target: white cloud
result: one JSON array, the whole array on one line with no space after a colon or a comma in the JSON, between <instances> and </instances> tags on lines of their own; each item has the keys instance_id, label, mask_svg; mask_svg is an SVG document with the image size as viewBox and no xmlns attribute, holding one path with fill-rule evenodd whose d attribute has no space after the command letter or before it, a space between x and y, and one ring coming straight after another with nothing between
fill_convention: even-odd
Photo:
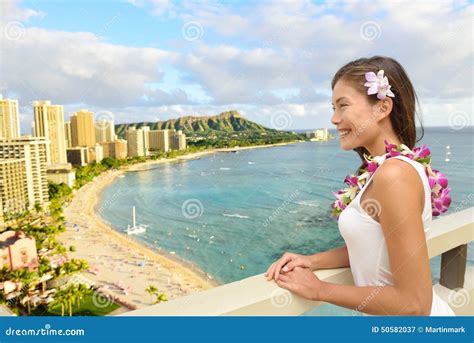
<instances>
[{"instance_id":1,"label":"white cloud","mask_svg":"<svg viewBox=\"0 0 474 343\"><path fill-rule=\"evenodd\" d=\"M425 112L425 123L432 125L449 125L443 113L445 106L439 106L438 98L460 108L473 93L472 78L472 65L473 51L472 22L473 6L467 2L431 2L427 3L393 2L347 2L340 4L316 4L304 1L264 3L241 16L236 30L229 30L225 33L232 36L232 41L247 43L245 48L229 45L207 46L205 40L187 56L183 67L193 74L192 80L202 85L218 103L235 102L243 104L275 105L290 102L303 104L314 101L327 101L323 96L330 88L330 79L340 66L356 58L383 55L394 57L405 67L421 100L422 109L426 107L432 109ZM228 9L218 12L206 11L200 18L198 9L193 14L194 19L201 23L205 30L214 29L219 32L219 27L231 20ZM285 88L300 88L300 95L287 98L267 96ZM375 30L360 32L364 28Z\"/></svg>"},{"instance_id":2,"label":"white cloud","mask_svg":"<svg viewBox=\"0 0 474 343\"><path fill-rule=\"evenodd\" d=\"M140 99L145 92L147 83L154 82L162 78L159 69L160 64L169 62L176 58L176 54L153 48L135 48L105 43L92 33L82 32L51 31L38 28L26 28L20 40L10 40L6 37L1 37L2 50L1 54L2 60L1 66L3 75L0 86L0 90L4 92L13 90L22 102L30 102L35 99L42 98L50 99L57 103L85 103L91 105L109 106L118 103L128 105Z\"/></svg>"},{"instance_id":3,"label":"white cloud","mask_svg":"<svg viewBox=\"0 0 474 343\"><path fill-rule=\"evenodd\" d=\"M44 17L45 13L40 11L36 11L32 9L24 8L19 7L19 0L2 0L0 3L0 23L2 27L9 21L15 20L18 21L26 21L31 18L36 17Z\"/></svg>"},{"instance_id":4,"label":"white cloud","mask_svg":"<svg viewBox=\"0 0 474 343\"><path fill-rule=\"evenodd\" d=\"M135 48L107 43L92 33L50 31L45 29L20 27L20 39L9 40L2 36L0 91L13 93L25 105L33 99L48 98L57 103L72 104L82 103L96 109L121 108L119 118L124 121L184 114L211 114L230 109L236 109L263 123L270 124L270 115L282 109L291 113L294 128L330 126L330 80L338 68L350 60L375 55L387 55L395 58L405 67L419 95L426 125L448 125L448 113L462 111L472 116L472 60L473 56L472 23L473 6L468 2L442 1L425 3L401 2L331 2L324 4L307 1L285 1L246 3L242 5L212 1L185 1L181 2L132 0L132 4L157 17L182 20L183 24L192 20L202 25L204 31L199 40L190 42L183 41L172 50L167 51L154 48ZM2 31L8 21L24 21L43 13L18 7L18 2L1 2L9 14L2 17ZM168 64L179 70L180 76L173 85L166 84L166 91L158 86L163 78L162 66ZM200 98L187 93L191 89L200 89L206 96ZM372 29L373 39L360 31L365 27ZM182 39L180 30L174 33Z\"/></svg>"},{"instance_id":5,"label":"white cloud","mask_svg":"<svg viewBox=\"0 0 474 343\"><path fill-rule=\"evenodd\" d=\"M175 16L175 6L171 0L128 0L126 1L136 7L143 8L147 8L153 16L161 16L166 15Z\"/></svg>"}]
</instances>

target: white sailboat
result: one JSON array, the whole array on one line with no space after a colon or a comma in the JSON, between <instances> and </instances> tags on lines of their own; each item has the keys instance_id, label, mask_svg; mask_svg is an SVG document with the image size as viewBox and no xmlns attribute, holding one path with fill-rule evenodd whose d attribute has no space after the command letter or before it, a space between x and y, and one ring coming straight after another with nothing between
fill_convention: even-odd
<instances>
[{"instance_id":1,"label":"white sailboat","mask_svg":"<svg viewBox=\"0 0 474 343\"><path fill-rule=\"evenodd\" d=\"M451 154L450 150L450 146L448 146L450 145L446 146L446 153L445 162L449 162L450 161L449 156Z\"/></svg>"},{"instance_id":2,"label":"white sailboat","mask_svg":"<svg viewBox=\"0 0 474 343\"><path fill-rule=\"evenodd\" d=\"M135 206L133 206L132 213L132 225L128 225L128 228L124 231L129 235L134 234L138 234L146 232L146 225L141 224L137 225L136 222L136 215Z\"/></svg>"}]
</instances>

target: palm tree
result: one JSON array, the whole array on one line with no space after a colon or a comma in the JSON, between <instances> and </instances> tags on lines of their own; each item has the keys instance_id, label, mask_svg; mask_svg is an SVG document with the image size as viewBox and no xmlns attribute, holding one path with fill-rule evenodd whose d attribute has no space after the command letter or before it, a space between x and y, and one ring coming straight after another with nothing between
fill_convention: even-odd
<instances>
[{"instance_id":1,"label":"palm tree","mask_svg":"<svg viewBox=\"0 0 474 343\"><path fill-rule=\"evenodd\" d=\"M72 308L74 303L75 303L77 296L77 292L76 287L75 285L71 285L63 290L64 292L64 296L66 304L66 306L69 310L69 316L72 316Z\"/></svg>"},{"instance_id":2,"label":"palm tree","mask_svg":"<svg viewBox=\"0 0 474 343\"><path fill-rule=\"evenodd\" d=\"M38 275L34 272L30 271L25 268L21 268L23 269L15 269L10 272L11 281L19 282L23 285L29 285L29 283L33 281L37 276Z\"/></svg>"},{"instance_id":3,"label":"palm tree","mask_svg":"<svg viewBox=\"0 0 474 343\"><path fill-rule=\"evenodd\" d=\"M18 282L21 280L23 273L24 272L20 269L15 269L10 272L10 276L11 280L9 281L13 281Z\"/></svg>"},{"instance_id":4,"label":"palm tree","mask_svg":"<svg viewBox=\"0 0 474 343\"><path fill-rule=\"evenodd\" d=\"M69 261L71 262L65 262L62 266L62 272L63 272L67 275L69 275L74 273L77 271L77 267L76 266L73 262L74 261Z\"/></svg>"},{"instance_id":5,"label":"palm tree","mask_svg":"<svg viewBox=\"0 0 474 343\"><path fill-rule=\"evenodd\" d=\"M156 304L162 302L164 302L168 300L166 294L164 293L158 293L157 291L156 295L156 299L154 303Z\"/></svg>"},{"instance_id":6,"label":"palm tree","mask_svg":"<svg viewBox=\"0 0 474 343\"><path fill-rule=\"evenodd\" d=\"M64 309L67 304L67 299L66 299L64 291L60 289L56 289L58 290L56 294L54 296L54 300L48 304L48 308L51 310L53 307L57 306L61 306L61 316L64 316Z\"/></svg>"},{"instance_id":7,"label":"palm tree","mask_svg":"<svg viewBox=\"0 0 474 343\"><path fill-rule=\"evenodd\" d=\"M31 313L31 297L28 295L27 295L22 298L21 302L24 306L25 302L27 305L27 309L29 316Z\"/></svg>"},{"instance_id":8,"label":"palm tree","mask_svg":"<svg viewBox=\"0 0 474 343\"><path fill-rule=\"evenodd\" d=\"M153 300L153 295L155 295L155 294L158 290L155 286L150 284L145 290L150 296Z\"/></svg>"},{"instance_id":9,"label":"palm tree","mask_svg":"<svg viewBox=\"0 0 474 343\"><path fill-rule=\"evenodd\" d=\"M75 265L78 271L80 272L85 270L89 268L88 262L85 260L81 259L77 259L73 261L75 261Z\"/></svg>"},{"instance_id":10,"label":"palm tree","mask_svg":"<svg viewBox=\"0 0 474 343\"><path fill-rule=\"evenodd\" d=\"M11 273L9 269L5 266L0 269L0 282L9 280L10 278Z\"/></svg>"},{"instance_id":11,"label":"palm tree","mask_svg":"<svg viewBox=\"0 0 474 343\"><path fill-rule=\"evenodd\" d=\"M80 305L80 304L84 297L92 293L92 292L88 286L84 284L78 284L76 288L76 294L77 306L79 309Z\"/></svg>"},{"instance_id":12,"label":"palm tree","mask_svg":"<svg viewBox=\"0 0 474 343\"><path fill-rule=\"evenodd\" d=\"M34 210L35 208L36 213L40 213L42 211L42 207L40 203L36 202L34 205Z\"/></svg>"}]
</instances>

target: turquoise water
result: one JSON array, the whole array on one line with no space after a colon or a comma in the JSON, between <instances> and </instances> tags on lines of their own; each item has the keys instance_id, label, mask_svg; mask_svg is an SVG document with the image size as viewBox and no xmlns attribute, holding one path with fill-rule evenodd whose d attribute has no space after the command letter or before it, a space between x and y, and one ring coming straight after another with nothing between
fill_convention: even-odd
<instances>
[{"instance_id":1,"label":"turquoise water","mask_svg":"<svg viewBox=\"0 0 474 343\"><path fill-rule=\"evenodd\" d=\"M327 250L344 244L338 231L337 224L329 215L329 207L333 199L331 192L341 187L345 175L354 171L361 163L356 153L341 150L337 139L326 142L308 142L279 147L245 150L238 153L217 153L195 160L159 164L146 171L127 173L105 189L101 196L100 215L118 230L122 230L130 223L132 205L137 206L137 222L150 225L145 234L133 237L158 250L175 253L179 257L202 269L220 283L227 283L264 272L273 261L286 251L309 254ZM426 129L424 141L432 151L433 167L447 174L452 191L453 201L450 212L473 206L473 130L464 129L456 131L445 128ZM440 256L431 260L434 282L439 276ZM471 243L468 256L469 264L473 264L473 251ZM450 146L450 162L446 162L446 145Z\"/></svg>"}]
</instances>

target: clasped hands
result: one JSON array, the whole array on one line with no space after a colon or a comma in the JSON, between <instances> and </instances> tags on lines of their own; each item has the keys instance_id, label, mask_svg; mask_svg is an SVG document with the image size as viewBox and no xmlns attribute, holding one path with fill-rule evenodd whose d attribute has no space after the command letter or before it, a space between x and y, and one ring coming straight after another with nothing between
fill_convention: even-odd
<instances>
[{"instance_id":1,"label":"clasped hands","mask_svg":"<svg viewBox=\"0 0 474 343\"><path fill-rule=\"evenodd\" d=\"M313 301L320 300L321 289L324 283L312 271L317 268L312 260L312 256L308 256L287 252L279 259L272 264L270 266L265 274L267 281L274 280L280 287L288 290L291 292Z\"/></svg>"}]
</instances>

